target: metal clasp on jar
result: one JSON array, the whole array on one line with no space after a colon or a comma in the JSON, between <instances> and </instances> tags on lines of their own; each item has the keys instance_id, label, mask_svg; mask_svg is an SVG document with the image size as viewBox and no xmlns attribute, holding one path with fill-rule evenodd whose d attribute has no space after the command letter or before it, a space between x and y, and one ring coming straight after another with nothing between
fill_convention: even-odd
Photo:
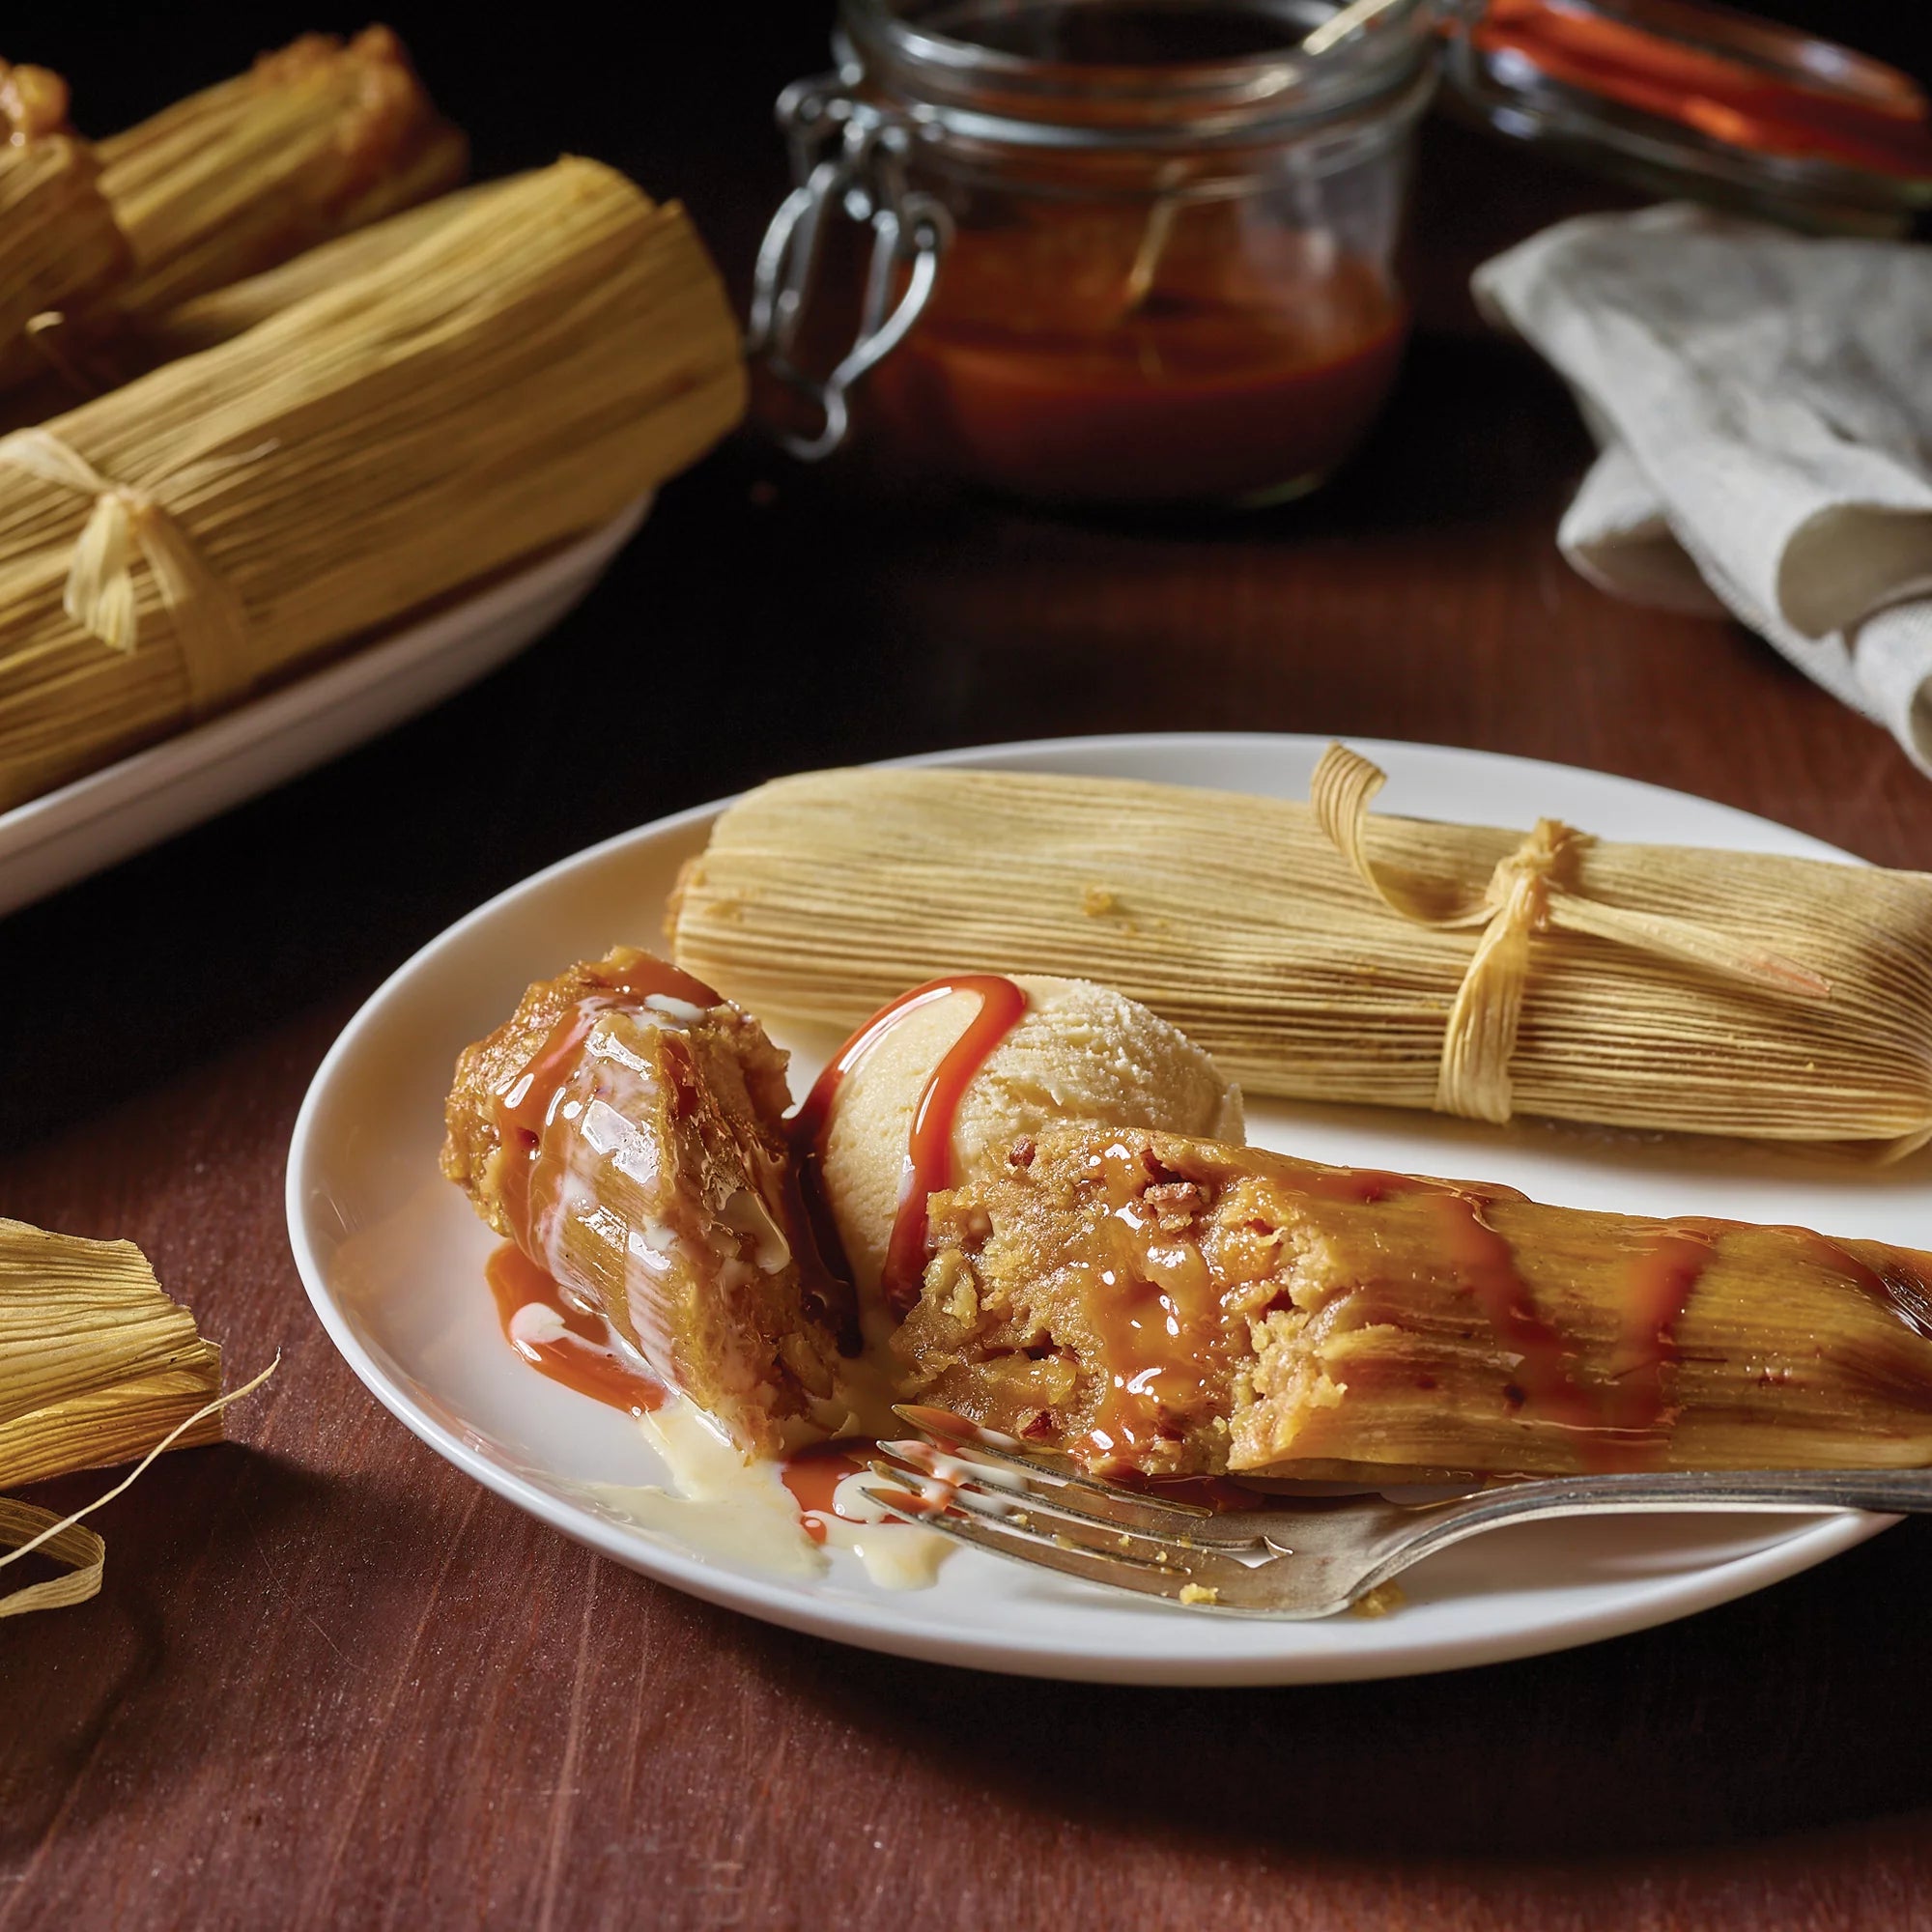
<instances>
[{"instance_id":1,"label":"metal clasp on jar","mask_svg":"<svg viewBox=\"0 0 1932 1932\"><path fill-rule=\"evenodd\" d=\"M906 166L914 135L907 119L852 97L838 74L828 74L793 83L780 97L776 115L790 151L795 185L770 223L757 256L746 353L823 412L823 425L813 437L781 432L782 445L803 461L817 461L838 449L848 430L851 387L905 337L931 295L940 256L953 233L950 213L935 197L907 185ZM827 377L816 379L797 366L793 351L815 275L829 211L871 227L873 239L855 340ZM894 301L895 270L907 264L905 285Z\"/></svg>"}]
</instances>

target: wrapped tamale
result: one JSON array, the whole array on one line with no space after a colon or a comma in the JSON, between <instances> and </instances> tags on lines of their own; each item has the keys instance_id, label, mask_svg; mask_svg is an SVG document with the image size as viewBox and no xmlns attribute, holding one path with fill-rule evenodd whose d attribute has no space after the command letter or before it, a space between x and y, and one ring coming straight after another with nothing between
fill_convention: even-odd
<instances>
[{"instance_id":1,"label":"wrapped tamale","mask_svg":"<svg viewBox=\"0 0 1932 1932\"><path fill-rule=\"evenodd\" d=\"M438 116L392 31L373 26L349 41L314 33L258 60L248 72L188 97L130 129L100 142L101 186L133 254L133 275L115 293L115 309L128 318L158 313L221 285L254 274L325 241L440 193L461 180L468 161L463 134Z\"/></svg>"},{"instance_id":2,"label":"wrapped tamale","mask_svg":"<svg viewBox=\"0 0 1932 1932\"><path fill-rule=\"evenodd\" d=\"M128 269L128 250L100 185L98 155L68 124L68 93L62 79L44 69L0 63L0 389L45 371L28 332L37 319L71 303L91 303L100 298Z\"/></svg>"},{"instance_id":3,"label":"wrapped tamale","mask_svg":"<svg viewBox=\"0 0 1932 1932\"><path fill-rule=\"evenodd\" d=\"M500 186L397 256L289 307L222 346L170 364L43 426L0 440L0 806L11 805L226 704L317 653L608 518L701 453L739 418L745 391L735 317L703 247L677 205L656 206L614 170L574 157Z\"/></svg>"},{"instance_id":4,"label":"wrapped tamale","mask_svg":"<svg viewBox=\"0 0 1932 1932\"><path fill-rule=\"evenodd\" d=\"M1527 833L1369 814L1376 768L1337 747L1318 770L1313 804L1131 781L1017 772L889 768L810 774L763 785L727 809L679 885L668 923L677 963L756 1011L851 1027L905 987L946 972L1044 973L1109 982L1180 1027L1252 1094L1417 1107L1497 1121L1521 1113L1631 1127L1794 1141L1853 1140L1899 1153L1932 1137L1932 876L1759 854L1610 842L1548 821Z\"/></svg>"},{"instance_id":5,"label":"wrapped tamale","mask_svg":"<svg viewBox=\"0 0 1932 1932\"><path fill-rule=\"evenodd\" d=\"M1932 1256L1808 1233L1697 1218L1662 1221L1540 1206L1507 1188L1324 1166L1214 1142L1114 1128L1060 1130L931 1201L924 1293L892 1342L911 1396L1110 1473L1336 1477L1437 1472L1556 1474L1591 1469L1921 1466L1932 1462Z\"/></svg>"}]
</instances>

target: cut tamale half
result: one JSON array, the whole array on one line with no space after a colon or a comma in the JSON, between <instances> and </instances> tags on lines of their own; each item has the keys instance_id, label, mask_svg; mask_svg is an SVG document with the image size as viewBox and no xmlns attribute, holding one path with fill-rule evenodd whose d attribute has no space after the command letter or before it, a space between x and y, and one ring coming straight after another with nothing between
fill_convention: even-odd
<instances>
[{"instance_id":1,"label":"cut tamale half","mask_svg":"<svg viewBox=\"0 0 1932 1932\"><path fill-rule=\"evenodd\" d=\"M574 157L502 185L380 266L296 303L219 347L170 364L38 429L0 440L0 807L11 805L226 705L324 651L609 518L698 456L738 420L746 393L736 321L717 273L680 207L655 205L614 170Z\"/></svg>"},{"instance_id":2,"label":"cut tamale half","mask_svg":"<svg viewBox=\"0 0 1932 1932\"><path fill-rule=\"evenodd\" d=\"M316 244L441 192L461 180L468 163L463 135L438 116L393 32L374 26L347 42L314 33L258 60L250 71L184 99L136 127L100 142L101 186L133 253L133 274L114 297L119 313L136 317L164 311L216 287L261 271Z\"/></svg>"},{"instance_id":3,"label":"cut tamale half","mask_svg":"<svg viewBox=\"0 0 1932 1932\"><path fill-rule=\"evenodd\" d=\"M1921 1466L1932 1463L1932 1257L1875 1243L1703 1218L1663 1221L1541 1206L1507 1188L1320 1165L1254 1149L1135 1130L1070 1129L1037 1137L1024 1163L995 1163L931 1202L923 1295L893 1340L915 1397L1113 1473L1334 1477L1431 1471L1550 1475L1585 1470Z\"/></svg>"},{"instance_id":4,"label":"cut tamale half","mask_svg":"<svg viewBox=\"0 0 1932 1932\"><path fill-rule=\"evenodd\" d=\"M1325 806L1120 780L1016 772L885 769L816 772L765 784L726 809L680 883L668 921L676 962L753 1011L852 1028L906 987L950 972L1045 973L1110 983L1180 1027L1248 1091L1322 1101L1436 1108L1496 1121L1522 1113L1637 1128L1797 1141L1855 1140L1901 1152L1932 1134L1932 876L1818 861L1597 839L1547 824L1530 833L1361 814L1374 767L1342 753L1323 768L1353 787Z\"/></svg>"},{"instance_id":5,"label":"cut tamale half","mask_svg":"<svg viewBox=\"0 0 1932 1932\"><path fill-rule=\"evenodd\" d=\"M88 1240L47 1232L17 1221L0 1220L0 1487L31 1482L74 1470L112 1465L138 1458L219 1394L221 1350L199 1335L192 1315L163 1293L141 1251L130 1242ZM182 1445L220 1439L219 1413L208 1416L181 1436Z\"/></svg>"},{"instance_id":6,"label":"cut tamale half","mask_svg":"<svg viewBox=\"0 0 1932 1932\"><path fill-rule=\"evenodd\" d=\"M0 389L46 373L47 364L35 349L29 329L39 317L71 303L89 304L101 298L128 270L128 249L100 185L98 155L68 126L68 91L60 77L43 69L0 63Z\"/></svg>"}]
</instances>

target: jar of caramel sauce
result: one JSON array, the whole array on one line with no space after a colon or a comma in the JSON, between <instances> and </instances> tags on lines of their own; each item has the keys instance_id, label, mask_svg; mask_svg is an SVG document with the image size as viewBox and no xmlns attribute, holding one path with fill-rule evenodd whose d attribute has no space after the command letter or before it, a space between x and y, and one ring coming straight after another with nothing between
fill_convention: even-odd
<instances>
[{"instance_id":1,"label":"jar of caramel sauce","mask_svg":"<svg viewBox=\"0 0 1932 1932\"><path fill-rule=\"evenodd\" d=\"M841 0L835 73L789 90L781 104L800 184L766 242L752 333L773 366L826 410L824 427L793 439L803 454L820 453L851 428L892 461L1035 497L1092 504L1266 503L1317 486L1361 440L1396 379L1408 315L1393 268L1415 125L1434 86L1428 0L1392 0L1319 52L1307 39L1338 11L1328 0Z\"/></svg>"}]
</instances>

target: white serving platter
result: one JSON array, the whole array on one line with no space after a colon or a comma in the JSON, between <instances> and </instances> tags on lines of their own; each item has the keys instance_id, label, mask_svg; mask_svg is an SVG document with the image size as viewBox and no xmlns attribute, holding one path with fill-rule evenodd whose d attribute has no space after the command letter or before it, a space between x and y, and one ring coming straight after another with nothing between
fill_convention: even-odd
<instances>
[{"instance_id":1,"label":"white serving platter","mask_svg":"<svg viewBox=\"0 0 1932 1932\"><path fill-rule=\"evenodd\" d=\"M549 630L586 595L643 520L651 500L645 497L599 528L475 593L257 699L0 814L0 915L13 911L267 790L414 716L491 670Z\"/></svg>"}]
</instances>

